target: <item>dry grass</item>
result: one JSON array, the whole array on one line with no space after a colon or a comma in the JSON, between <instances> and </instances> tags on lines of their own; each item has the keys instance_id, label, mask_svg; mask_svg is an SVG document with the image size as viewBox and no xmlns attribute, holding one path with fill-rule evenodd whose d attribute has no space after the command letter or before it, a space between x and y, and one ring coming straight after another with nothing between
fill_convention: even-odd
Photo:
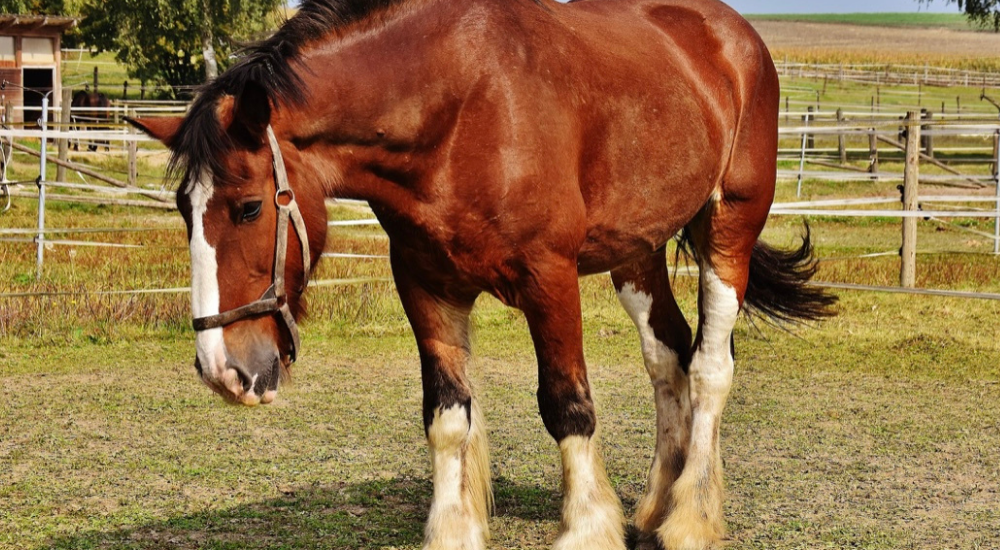
<instances>
[{"instance_id":1,"label":"dry grass","mask_svg":"<svg viewBox=\"0 0 1000 550\"><path fill-rule=\"evenodd\" d=\"M227 407L194 380L186 295L132 298L87 296L0 300L4 331L0 355L0 468L0 548L330 548L345 549L418 548L430 492L419 411L419 373L412 338L390 283L311 289L312 315L305 327L305 356L275 405L250 410ZM845 293L839 318L794 336L741 324L737 330L737 379L723 425L731 548L990 548L1000 544L997 497L1000 475L991 453L1000 443L995 426L1000 400L1000 346L988 328L1000 322L1000 303ZM534 357L522 315L484 298L476 313L473 378L482 392L490 432L497 503L491 548L546 548L556 533L560 495L557 451L536 417ZM634 329L615 299L606 276L583 280L586 346L612 481L629 510L641 494L652 445L652 407ZM2 277L15 290L185 285L187 261L182 232L167 230L118 238L151 246L122 254L79 249L72 263L60 247L51 254L44 287L32 283L32 247L3 245ZM847 222L819 219L812 224L823 257L848 256L898 247L898 221ZM1000 291L998 261L992 256L920 256L920 285ZM177 229L172 216L139 217L129 209L73 208L51 211L52 224L140 224ZM891 284L899 267L897 258L824 262L823 279ZM387 242L376 228L331 229L330 251L385 253ZM319 278L388 275L386 261L326 259ZM785 246L802 229L798 220L775 218L766 231L768 240ZM955 246L967 237L923 226L920 240L928 246ZM675 282L680 304L690 319L696 307L694 279L681 277ZM812 181L806 190L815 198L861 191ZM333 209L333 218L358 217L352 209ZM16 214L30 219L31 205L21 204ZM778 199L788 199L792 186L783 183Z\"/></svg>"},{"instance_id":2,"label":"dry grass","mask_svg":"<svg viewBox=\"0 0 1000 550\"><path fill-rule=\"evenodd\" d=\"M318 319L306 326L306 357L274 406L253 409L229 408L193 380L190 336L55 347L19 344L3 349L0 455L6 474L0 490L0 548L418 548L430 490L419 411L419 375L414 348L399 307L389 303L377 328L370 324L366 333ZM1000 443L995 427L1000 399L1000 346L980 329L1000 321L1000 306L947 300L847 295L839 318L794 337L767 330L760 334L741 324L737 332L738 379L722 426L729 492L727 512L733 548L991 548L1000 542L997 502L1000 474L991 453ZM533 355L522 317L487 299L477 312L473 377L484 399L498 496L491 548L544 548L551 544L558 523L559 459L535 412ZM641 493L653 441L652 407L635 334L604 277L584 281L586 344L612 482L630 510ZM687 313L695 306L690 279L681 279L679 295Z\"/></svg>"},{"instance_id":3,"label":"dry grass","mask_svg":"<svg viewBox=\"0 0 1000 550\"><path fill-rule=\"evenodd\" d=\"M756 20L752 24L761 35L776 59L782 59L787 56L790 60L826 63L885 63L941 66L952 68L976 70L997 70L1000 66L996 53L1000 48L1000 34L967 32L949 29L903 28L877 27L838 24Z\"/></svg>"}]
</instances>

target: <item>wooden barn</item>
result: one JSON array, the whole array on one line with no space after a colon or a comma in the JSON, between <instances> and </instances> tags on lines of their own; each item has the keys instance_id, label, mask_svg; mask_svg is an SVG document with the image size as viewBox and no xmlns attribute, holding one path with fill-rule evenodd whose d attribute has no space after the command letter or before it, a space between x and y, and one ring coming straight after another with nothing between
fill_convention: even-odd
<instances>
[{"instance_id":1,"label":"wooden barn","mask_svg":"<svg viewBox=\"0 0 1000 550\"><path fill-rule=\"evenodd\" d=\"M77 18L58 16L0 14L0 81L5 80L9 83L0 93L2 105L13 107L6 113L7 121L13 123L28 122L30 126L39 119L43 93L50 92L50 105L57 107L61 100L61 39L64 32L79 23ZM35 90L40 93L22 90L22 87Z\"/></svg>"}]
</instances>

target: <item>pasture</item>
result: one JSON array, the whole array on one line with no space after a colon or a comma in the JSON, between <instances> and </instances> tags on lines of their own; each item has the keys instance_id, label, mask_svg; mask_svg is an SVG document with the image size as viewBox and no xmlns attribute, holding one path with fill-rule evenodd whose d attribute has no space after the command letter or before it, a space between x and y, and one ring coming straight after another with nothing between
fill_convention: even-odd
<instances>
[{"instance_id":1,"label":"pasture","mask_svg":"<svg viewBox=\"0 0 1000 550\"><path fill-rule=\"evenodd\" d=\"M935 13L920 12L916 13L820 13L798 14L749 14L745 16L752 22L761 21L775 21L841 24L850 25L896 28L900 27L925 28L947 28L966 31L976 28L971 25L964 14L954 13Z\"/></svg>"},{"instance_id":2,"label":"pasture","mask_svg":"<svg viewBox=\"0 0 1000 550\"><path fill-rule=\"evenodd\" d=\"M73 295L0 301L3 335L0 458L4 463L0 499L0 545L9 548L417 548L430 489L419 409L419 372L413 340L389 282L313 288L302 361L295 368L295 379L274 405L249 409L228 407L195 380L186 295L122 296ZM790 334L741 322L737 331L737 377L722 429L728 480L727 516L733 548L859 547L864 548L991 548L1000 540L1000 473L993 453L1000 443L1000 347L995 336L1000 317L1000 303L845 292L837 319ZM558 454L535 414L517 415L511 411L535 411L535 363L522 315L484 297L476 312L472 375L482 395L490 434L498 506L492 522L494 548L545 548L558 525ZM604 276L583 280L586 345L610 475L628 509L641 494L653 439L652 402L634 331ZM86 226L114 223L171 229L121 238L147 245L139 250L57 249L44 289L65 290L185 286L187 262L182 225L172 216L88 206L56 210L49 219ZM991 255L921 256L919 286L1000 289L1000 269ZM898 240L896 221L812 220L822 258L850 255ZM823 280L892 284L898 259L829 261L820 270ZM330 250L383 254L386 243L375 230L332 228ZM385 262L326 258L317 279L387 276ZM3 281L33 271L31 247L2 248ZM786 243L799 231L798 220L775 219L766 233L771 242ZM695 308L694 279L677 277L678 296L689 319ZM924 243L943 236L922 226ZM333 217L358 217L358 213L339 207Z\"/></svg>"},{"instance_id":3,"label":"pasture","mask_svg":"<svg viewBox=\"0 0 1000 550\"><path fill-rule=\"evenodd\" d=\"M188 298L185 293L99 294L127 289L169 289L188 286L188 252L179 215L125 207L52 203L47 214L49 227L106 229L87 239L142 245L141 249L57 246L48 252L44 280L34 283L34 247L0 242L0 293L48 293L42 296L0 298L0 548L419 549L432 486L420 413L419 364L412 336L393 289L385 259L324 258L314 279L328 282L310 289L301 360L274 405L252 408L228 407L195 379ZM741 320L736 332L736 377L721 429L728 493L726 515L731 549L854 548L885 549L916 548L986 549L1000 547L1000 339L1000 302L843 291L837 317L822 324L785 331ZM472 378L480 392L489 433L496 504L490 548L546 549L559 528L559 454L535 411L536 365L523 315L483 296L474 315ZM629 515L644 488L654 437L653 405L634 327L619 305L606 275L582 279L585 345L609 476ZM810 218L821 266L817 280L894 286L900 269L898 256L860 257L899 249L898 219ZM917 287L1000 292L1000 264L989 241L962 229L991 230L991 222L977 221L959 227L920 223ZM382 256L388 243L377 227L330 227L327 251ZM803 199L892 195L894 184L807 182ZM801 218L772 217L763 238L788 247L801 232ZM0 227L33 227L36 204L17 197L12 210L0 215ZM686 275L682 259L674 290L689 322L696 311L695 279ZM861 102L865 89L832 86L823 102ZM355 219L369 214L352 206L330 205L331 219ZM782 181L776 201L795 200L794 182ZM151 156L142 173L162 171L162 160ZM30 160L15 165L17 176L30 177Z\"/></svg>"},{"instance_id":4,"label":"pasture","mask_svg":"<svg viewBox=\"0 0 1000 550\"><path fill-rule=\"evenodd\" d=\"M774 58L778 60L787 58L791 60L830 63L929 64L958 69L979 69L995 71L998 67L996 52L1000 46L1000 35L995 33L973 32L948 26L926 28L905 26L883 26L848 24L840 22L794 21L755 18L752 23L767 44Z\"/></svg>"}]
</instances>

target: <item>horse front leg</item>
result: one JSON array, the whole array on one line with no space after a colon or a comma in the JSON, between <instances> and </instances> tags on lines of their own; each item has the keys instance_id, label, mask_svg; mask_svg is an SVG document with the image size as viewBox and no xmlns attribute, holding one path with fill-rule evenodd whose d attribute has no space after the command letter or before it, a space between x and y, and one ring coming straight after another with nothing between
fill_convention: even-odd
<instances>
[{"instance_id":1,"label":"horse front leg","mask_svg":"<svg viewBox=\"0 0 1000 550\"><path fill-rule=\"evenodd\" d=\"M561 452L563 475L563 500L560 531L553 550L624 550L624 520L621 505L608 479L595 436L596 414L590 391L583 354L580 298L575 261L546 261L544 269L532 269L534 280L520 287L530 289L519 296L518 304L525 313L536 351L539 373L538 405L545 427L558 444Z\"/></svg>"},{"instance_id":2,"label":"horse front leg","mask_svg":"<svg viewBox=\"0 0 1000 550\"><path fill-rule=\"evenodd\" d=\"M475 297L456 303L442 299L424 289L409 278L404 269L399 269L394 255L394 273L399 293L416 338L420 354L423 391L423 418L431 456L433 483L433 498L425 531L424 550L483 550L489 534L488 517L492 503L488 449L485 427L465 372L469 351L468 334L469 316Z\"/></svg>"}]
</instances>

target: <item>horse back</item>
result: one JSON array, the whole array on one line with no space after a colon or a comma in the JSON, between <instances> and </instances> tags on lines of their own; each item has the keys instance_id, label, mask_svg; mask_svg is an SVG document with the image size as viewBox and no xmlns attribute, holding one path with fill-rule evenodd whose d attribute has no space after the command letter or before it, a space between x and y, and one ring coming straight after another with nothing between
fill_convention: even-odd
<instances>
[{"instance_id":1,"label":"horse back","mask_svg":"<svg viewBox=\"0 0 1000 550\"><path fill-rule=\"evenodd\" d=\"M604 271L632 256L647 254L659 248L691 220L721 186L731 167L743 124L753 129L754 136L768 143L776 138L776 117L758 104L778 106L778 83L768 51L754 29L730 7L713 0L694 2L679 0L583 0L569 4L550 6L552 17L527 18L527 30L519 36L525 43L520 75L509 80L520 82L539 121L523 128L519 143L546 157L544 188L530 182L524 192L561 205L562 218L575 217L583 226L578 255L581 273ZM773 172L758 183L763 194L773 194ZM762 155L775 155L764 145Z\"/></svg>"}]
</instances>

